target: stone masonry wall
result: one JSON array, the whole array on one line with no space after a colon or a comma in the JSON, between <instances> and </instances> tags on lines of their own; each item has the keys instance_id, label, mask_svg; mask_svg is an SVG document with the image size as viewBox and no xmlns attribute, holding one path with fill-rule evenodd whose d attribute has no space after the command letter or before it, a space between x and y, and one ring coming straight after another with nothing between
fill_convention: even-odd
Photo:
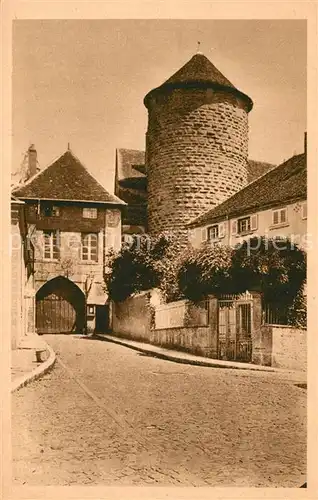
<instances>
[{"instance_id":1,"label":"stone masonry wall","mask_svg":"<svg viewBox=\"0 0 318 500\"><path fill-rule=\"evenodd\" d=\"M107 257L107 252L112 248L119 250L121 243L121 215L119 210L114 208L100 210L99 219L83 220L77 215L82 213L77 207L69 207L63 207L62 217L48 218L44 221L35 219L37 228L33 237L33 241L35 252L35 287L37 291L48 281L59 276L63 276L70 279L84 291L84 285L85 281L90 274L94 274L94 286L101 296L105 295L103 272ZM81 231L83 228L87 231L96 232L98 235L98 262L88 262L81 259ZM43 229L59 229L59 239L60 255L58 260L48 260L44 259L44 250ZM72 230L69 229L72 221Z\"/></svg>"},{"instance_id":2,"label":"stone masonry wall","mask_svg":"<svg viewBox=\"0 0 318 500\"><path fill-rule=\"evenodd\" d=\"M202 308L187 303L187 321L184 314L180 318L180 327L167 327L173 323L167 318L164 326L162 321L157 326L157 320L156 309L162 310L162 305L154 295L153 291L140 293L128 298L124 301L119 303L112 303L112 330L114 335L156 345L163 346L186 351L191 353L213 358L217 358L217 299L211 296L208 303L208 312L209 322L202 321ZM167 316L174 315L173 310L167 306L166 309ZM184 310L183 301L180 307ZM194 310L199 308L199 312Z\"/></svg>"},{"instance_id":3,"label":"stone masonry wall","mask_svg":"<svg viewBox=\"0 0 318 500\"><path fill-rule=\"evenodd\" d=\"M307 334L306 330L276 325L272 327L272 366L282 368L304 371L306 371L307 363Z\"/></svg>"},{"instance_id":4,"label":"stone masonry wall","mask_svg":"<svg viewBox=\"0 0 318 500\"><path fill-rule=\"evenodd\" d=\"M23 299L22 296L23 290L22 261L22 246L21 237L18 225L13 223L11 226L11 233L12 241L16 244L12 244L11 253L11 348L14 349L16 348L23 332L22 303Z\"/></svg>"},{"instance_id":5,"label":"stone masonry wall","mask_svg":"<svg viewBox=\"0 0 318 500\"><path fill-rule=\"evenodd\" d=\"M243 102L231 94L210 89L202 90L177 89L170 92L153 98L149 105L149 119L146 140L146 157L148 181L148 225L150 234L156 234L164 230L182 229L189 222L207 210L222 202L247 184L248 128L248 114Z\"/></svg>"}]
</instances>

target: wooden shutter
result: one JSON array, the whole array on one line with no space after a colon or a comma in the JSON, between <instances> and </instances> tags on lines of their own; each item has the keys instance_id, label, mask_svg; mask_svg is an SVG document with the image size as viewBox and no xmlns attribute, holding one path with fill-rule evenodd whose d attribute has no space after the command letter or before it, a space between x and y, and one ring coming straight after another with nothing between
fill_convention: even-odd
<instances>
[{"instance_id":1,"label":"wooden shutter","mask_svg":"<svg viewBox=\"0 0 318 500\"><path fill-rule=\"evenodd\" d=\"M285 208L280 210L280 222L282 223L286 223L287 221L287 208Z\"/></svg>"},{"instance_id":2,"label":"wooden shutter","mask_svg":"<svg viewBox=\"0 0 318 500\"><path fill-rule=\"evenodd\" d=\"M250 221L251 226L251 230L254 231L258 229L258 216L259 215L255 214L251 216Z\"/></svg>"},{"instance_id":3,"label":"wooden shutter","mask_svg":"<svg viewBox=\"0 0 318 500\"><path fill-rule=\"evenodd\" d=\"M232 235L237 235L238 231L238 222L237 220L233 220L231 223L231 231Z\"/></svg>"},{"instance_id":4,"label":"wooden shutter","mask_svg":"<svg viewBox=\"0 0 318 500\"><path fill-rule=\"evenodd\" d=\"M205 241L207 241L208 237L207 228L205 227L201 229L201 238L202 242Z\"/></svg>"},{"instance_id":5,"label":"wooden shutter","mask_svg":"<svg viewBox=\"0 0 318 500\"><path fill-rule=\"evenodd\" d=\"M279 223L279 211L275 210L273 212L273 225L275 225Z\"/></svg>"},{"instance_id":6,"label":"wooden shutter","mask_svg":"<svg viewBox=\"0 0 318 500\"><path fill-rule=\"evenodd\" d=\"M219 238L223 238L225 235L225 224L224 222L219 224L218 232Z\"/></svg>"}]
</instances>

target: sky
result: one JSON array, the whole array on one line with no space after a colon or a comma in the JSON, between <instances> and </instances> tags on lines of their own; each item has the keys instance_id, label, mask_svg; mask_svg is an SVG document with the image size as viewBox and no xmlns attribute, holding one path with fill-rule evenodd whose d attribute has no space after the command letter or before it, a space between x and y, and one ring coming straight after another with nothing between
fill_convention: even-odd
<instances>
[{"instance_id":1,"label":"sky","mask_svg":"<svg viewBox=\"0 0 318 500\"><path fill-rule=\"evenodd\" d=\"M142 99L151 89L160 85L189 60L197 52L197 42L200 41L200 51L239 89L253 98L254 106L249 115L249 159L278 164L295 154L303 152L304 134L306 127L306 21L272 20L83 20L74 20L14 20L13 26L12 125L13 130L12 171L18 170L28 147L32 142L36 146L40 169L45 167L66 151L69 142L72 151L90 171L109 191L113 191L116 148L144 149L147 124L147 112Z\"/></svg>"}]
</instances>

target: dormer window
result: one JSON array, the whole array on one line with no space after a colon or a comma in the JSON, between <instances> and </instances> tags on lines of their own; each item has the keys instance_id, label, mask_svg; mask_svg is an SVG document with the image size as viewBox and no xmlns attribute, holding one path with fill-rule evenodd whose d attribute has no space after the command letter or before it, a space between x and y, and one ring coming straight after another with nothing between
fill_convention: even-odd
<instances>
[{"instance_id":1,"label":"dormer window","mask_svg":"<svg viewBox=\"0 0 318 500\"><path fill-rule=\"evenodd\" d=\"M98 215L97 208L90 208L84 207L83 210L82 214L83 218L90 219L97 219L97 213Z\"/></svg>"}]
</instances>

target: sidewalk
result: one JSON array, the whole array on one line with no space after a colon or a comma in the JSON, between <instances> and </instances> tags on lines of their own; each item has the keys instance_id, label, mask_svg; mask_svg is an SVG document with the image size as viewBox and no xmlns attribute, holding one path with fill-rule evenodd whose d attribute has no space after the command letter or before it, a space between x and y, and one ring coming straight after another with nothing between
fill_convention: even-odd
<instances>
[{"instance_id":1,"label":"sidewalk","mask_svg":"<svg viewBox=\"0 0 318 500\"><path fill-rule=\"evenodd\" d=\"M13 349L11 352L11 392L17 390L46 373L53 365L55 361L55 353L47 343L37 335L33 335L23 339L17 349ZM42 351L42 361L37 361L36 355L36 351Z\"/></svg>"},{"instance_id":2,"label":"sidewalk","mask_svg":"<svg viewBox=\"0 0 318 500\"><path fill-rule=\"evenodd\" d=\"M151 356L176 362L178 363L215 368L226 368L246 370L261 372L270 372L282 375L291 380L295 380L299 383L306 383L307 379L306 372L296 371L278 368L267 366L255 365L251 363L238 362L234 361L226 361L199 356L180 351L170 349L146 343L134 341L129 339L118 337L108 334L96 334L93 336L130 348Z\"/></svg>"},{"instance_id":3,"label":"sidewalk","mask_svg":"<svg viewBox=\"0 0 318 500\"><path fill-rule=\"evenodd\" d=\"M22 349L18 348L11 351L11 381L14 382L18 379L27 374L31 372L41 364L36 362L36 358L35 349Z\"/></svg>"}]
</instances>

